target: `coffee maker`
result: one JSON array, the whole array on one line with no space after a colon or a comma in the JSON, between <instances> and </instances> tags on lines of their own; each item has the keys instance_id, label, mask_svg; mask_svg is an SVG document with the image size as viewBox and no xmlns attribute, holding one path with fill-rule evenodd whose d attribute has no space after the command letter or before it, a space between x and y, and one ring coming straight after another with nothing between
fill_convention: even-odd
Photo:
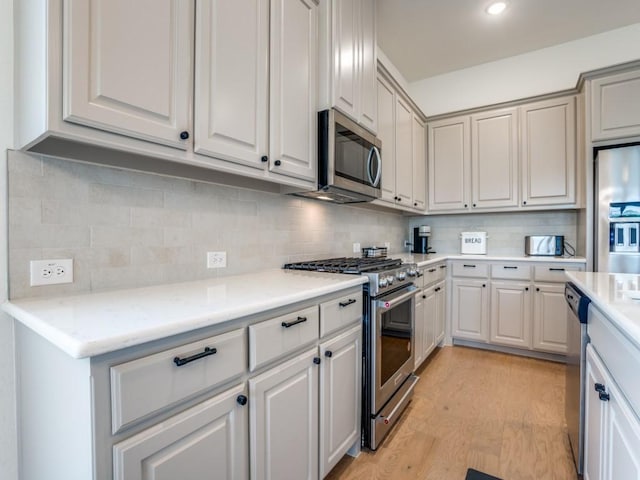
<instances>
[{"instance_id":1,"label":"coffee maker","mask_svg":"<svg viewBox=\"0 0 640 480\"><path fill-rule=\"evenodd\" d=\"M413 228L413 236L412 253L424 254L431 253L435 253L429 251L429 238L431 234L430 226L423 225Z\"/></svg>"}]
</instances>

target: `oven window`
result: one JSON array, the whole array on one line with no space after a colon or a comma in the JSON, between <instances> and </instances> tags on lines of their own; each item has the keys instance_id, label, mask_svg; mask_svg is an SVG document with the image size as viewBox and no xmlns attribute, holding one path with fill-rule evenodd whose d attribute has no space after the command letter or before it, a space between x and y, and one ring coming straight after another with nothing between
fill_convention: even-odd
<instances>
[{"instance_id":1,"label":"oven window","mask_svg":"<svg viewBox=\"0 0 640 480\"><path fill-rule=\"evenodd\" d=\"M411 309L413 302L409 301L405 301L382 314L381 335L381 385L384 385L400 368L411 356L412 351L412 347L411 343L412 339L412 314Z\"/></svg>"}]
</instances>

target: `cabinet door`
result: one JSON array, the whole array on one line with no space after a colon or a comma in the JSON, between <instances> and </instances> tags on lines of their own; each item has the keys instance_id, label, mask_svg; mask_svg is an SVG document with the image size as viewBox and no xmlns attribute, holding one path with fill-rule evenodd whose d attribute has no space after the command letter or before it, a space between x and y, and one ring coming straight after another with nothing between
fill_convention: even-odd
<instances>
[{"instance_id":1,"label":"cabinet door","mask_svg":"<svg viewBox=\"0 0 640 480\"><path fill-rule=\"evenodd\" d=\"M197 2L196 25L195 102L194 148L195 152L262 169L266 168L260 157L268 155L268 116L269 2L265 0L213 0Z\"/></svg>"},{"instance_id":2,"label":"cabinet door","mask_svg":"<svg viewBox=\"0 0 640 480\"><path fill-rule=\"evenodd\" d=\"M381 152L382 165L381 180L381 199L392 203L395 201L396 181L395 126L395 110L396 106L394 89L388 81L382 77L378 77L377 99L378 115L378 138L382 141Z\"/></svg>"},{"instance_id":3,"label":"cabinet door","mask_svg":"<svg viewBox=\"0 0 640 480\"><path fill-rule=\"evenodd\" d=\"M396 126L396 139L395 143L396 151L396 201L401 204L408 207L412 207L412 194L413 182L412 178L413 168L413 149L412 145L413 123L413 113L409 104L401 97L396 94L396 106L395 110Z\"/></svg>"},{"instance_id":4,"label":"cabinet door","mask_svg":"<svg viewBox=\"0 0 640 480\"><path fill-rule=\"evenodd\" d=\"M317 49L318 7L314 0L271 0L270 78L269 167L271 171L307 180L316 180L317 134Z\"/></svg>"},{"instance_id":5,"label":"cabinet door","mask_svg":"<svg viewBox=\"0 0 640 480\"><path fill-rule=\"evenodd\" d=\"M640 135L640 70L635 70L592 80L591 85L591 140L595 141L621 138Z\"/></svg>"},{"instance_id":6,"label":"cabinet door","mask_svg":"<svg viewBox=\"0 0 640 480\"><path fill-rule=\"evenodd\" d=\"M514 282L492 282L491 289L491 343L527 348L531 348L530 288L528 283Z\"/></svg>"},{"instance_id":7,"label":"cabinet door","mask_svg":"<svg viewBox=\"0 0 640 480\"><path fill-rule=\"evenodd\" d=\"M318 479L318 366L313 362L318 350L314 348L301 355L249 380L250 402L250 462L251 478L255 480L287 478L305 480Z\"/></svg>"},{"instance_id":8,"label":"cabinet door","mask_svg":"<svg viewBox=\"0 0 640 480\"><path fill-rule=\"evenodd\" d=\"M372 131L373 133L377 133L377 63L376 4L375 0L361 0L361 36L360 59L361 64L360 87L360 124Z\"/></svg>"},{"instance_id":9,"label":"cabinet door","mask_svg":"<svg viewBox=\"0 0 640 480\"><path fill-rule=\"evenodd\" d=\"M471 117L472 154L472 190L473 194L472 207L479 208L509 207L518 205L518 138L517 109L511 108L478 114Z\"/></svg>"},{"instance_id":10,"label":"cabinet door","mask_svg":"<svg viewBox=\"0 0 640 480\"><path fill-rule=\"evenodd\" d=\"M248 457L248 406L243 406L243 395L246 404L246 389L244 385L240 385L135 435L113 446L114 480L140 480L152 478L156 480L199 480L211 477L213 471L216 478L229 480L248 479L247 461Z\"/></svg>"},{"instance_id":11,"label":"cabinet door","mask_svg":"<svg viewBox=\"0 0 640 480\"><path fill-rule=\"evenodd\" d=\"M415 296L415 312L414 335L414 370L416 370L422 363L425 359L424 354L425 350L424 346L426 342L425 339L426 328L425 321L425 295L423 291L419 291Z\"/></svg>"},{"instance_id":12,"label":"cabinet door","mask_svg":"<svg viewBox=\"0 0 640 480\"><path fill-rule=\"evenodd\" d=\"M626 479L633 480L640 480L640 422L632 410L615 383L611 382L606 386L610 397L606 419L606 428L607 432L606 441L605 469L604 478L608 480Z\"/></svg>"},{"instance_id":13,"label":"cabinet door","mask_svg":"<svg viewBox=\"0 0 640 480\"><path fill-rule=\"evenodd\" d=\"M424 359L428 358L429 354L435 349L435 329L437 310L437 300L436 287L434 286L424 290L424 318L425 330L423 350L423 355Z\"/></svg>"},{"instance_id":14,"label":"cabinet door","mask_svg":"<svg viewBox=\"0 0 640 480\"><path fill-rule=\"evenodd\" d=\"M437 303L435 322L435 345L439 344L444 339L445 335L446 311L446 281L442 281L436 285L435 289L436 291L436 305Z\"/></svg>"},{"instance_id":15,"label":"cabinet door","mask_svg":"<svg viewBox=\"0 0 640 480\"><path fill-rule=\"evenodd\" d=\"M469 117L465 116L428 123L428 168L427 173L428 179L429 211L463 210L468 208L470 185L470 130Z\"/></svg>"},{"instance_id":16,"label":"cabinet door","mask_svg":"<svg viewBox=\"0 0 640 480\"><path fill-rule=\"evenodd\" d=\"M413 204L414 209L423 210L426 208L426 137L425 125L419 117L414 112L413 117L413 134L412 138L413 142Z\"/></svg>"},{"instance_id":17,"label":"cabinet door","mask_svg":"<svg viewBox=\"0 0 640 480\"><path fill-rule=\"evenodd\" d=\"M526 105L520 108L522 122L521 141L522 163L522 206L530 206L564 204L574 204L576 199L576 129L575 125L576 109L574 96Z\"/></svg>"},{"instance_id":18,"label":"cabinet door","mask_svg":"<svg viewBox=\"0 0 640 480\"><path fill-rule=\"evenodd\" d=\"M360 62L360 7L360 0L332 0L333 23L334 61L333 98L335 107L358 123L359 100Z\"/></svg>"},{"instance_id":19,"label":"cabinet door","mask_svg":"<svg viewBox=\"0 0 640 480\"><path fill-rule=\"evenodd\" d=\"M489 297L487 285L489 280L480 280L454 279L452 282L452 335L453 337L485 342L489 341L488 310L488 303Z\"/></svg>"},{"instance_id":20,"label":"cabinet door","mask_svg":"<svg viewBox=\"0 0 640 480\"><path fill-rule=\"evenodd\" d=\"M361 432L360 427L361 397L362 329L359 325L335 338L320 345L320 356L322 360L320 367L320 478L324 478L352 446L359 441Z\"/></svg>"},{"instance_id":21,"label":"cabinet door","mask_svg":"<svg viewBox=\"0 0 640 480\"><path fill-rule=\"evenodd\" d=\"M567 306L564 296L564 284L547 285L545 284L535 284L535 291L533 313L533 349L564 354L567 352Z\"/></svg>"},{"instance_id":22,"label":"cabinet door","mask_svg":"<svg viewBox=\"0 0 640 480\"><path fill-rule=\"evenodd\" d=\"M135 2L123 0L102 1L96 0L64 0L64 30L63 117L68 121L186 150L188 142L180 138L180 132L190 130L191 122L193 51L193 3L174 0L146 0Z\"/></svg>"},{"instance_id":23,"label":"cabinet door","mask_svg":"<svg viewBox=\"0 0 640 480\"><path fill-rule=\"evenodd\" d=\"M585 381L585 409L584 452L584 480L599 480L604 478L603 466L605 442L604 432L606 416L606 403L600 400L598 388L606 388L605 371L601 362L590 345L587 345L587 351Z\"/></svg>"}]
</instances>

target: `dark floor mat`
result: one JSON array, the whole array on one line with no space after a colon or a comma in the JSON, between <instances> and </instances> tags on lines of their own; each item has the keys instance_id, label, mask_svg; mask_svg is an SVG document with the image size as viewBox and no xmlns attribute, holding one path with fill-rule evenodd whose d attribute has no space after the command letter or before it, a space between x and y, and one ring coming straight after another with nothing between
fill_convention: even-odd
<instances>
[{"instance_id":1,"label":"dark floor mat","mask_svg":"<svg viewBox=\"0 0 640 480\"><path fill-rule=\"evenodd\" d=\"M471 468L467 470L467 474L466 475L465 480L502 480L497 477L480 472Z\"/></svg>"}]
</instances>

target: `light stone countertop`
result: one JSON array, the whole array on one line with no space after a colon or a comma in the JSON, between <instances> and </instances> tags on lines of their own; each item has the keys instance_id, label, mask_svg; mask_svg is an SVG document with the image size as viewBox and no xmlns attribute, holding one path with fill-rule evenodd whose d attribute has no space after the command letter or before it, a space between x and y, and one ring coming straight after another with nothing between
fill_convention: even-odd
<instances>
[{"instance_id":1,"label":"light stone countertop","mask_svg":"<svg viewBox=\"0 0 640 480\"><path fill-rule=\"evenodd\" d=\"M567 278L588 296L598 309L602 311L605 315L636 347L640 349L640 274L621 274L598 272L566 272Z\"/></svg>"},{"instance_id":2,"label":"light stone countertop","mask_svg":"<svg viewBox=\"0 0 640 480\"><path fill-rule=\"evenodd\" d=\"M586 263L585 257L560 257L538 256L500 256L480 255L446 254L410 254L404 253L402 254L393 254L389 257L396 258L400 258L405 262L410 262L417 263L418 267L422 267L445 260L461 260L484 261L491 261L495 262L508 261L543 263L551 263L555 262L562 263L577 263L582 264Z\"/></svg>"},{"instance_id":3,"label":"light stone countertop","mask_svg":"<svg viewBox=\"0 0 640 480\"><path fill-rule=\"evenodd\" d=\"M197 329L214 325L361 285L366 282L366 276L319 273L275 269L248 274L197 281L63 297L14 300L2 304L4 311L74 358L90 357Z\"/></svg>"}]
</instances>

